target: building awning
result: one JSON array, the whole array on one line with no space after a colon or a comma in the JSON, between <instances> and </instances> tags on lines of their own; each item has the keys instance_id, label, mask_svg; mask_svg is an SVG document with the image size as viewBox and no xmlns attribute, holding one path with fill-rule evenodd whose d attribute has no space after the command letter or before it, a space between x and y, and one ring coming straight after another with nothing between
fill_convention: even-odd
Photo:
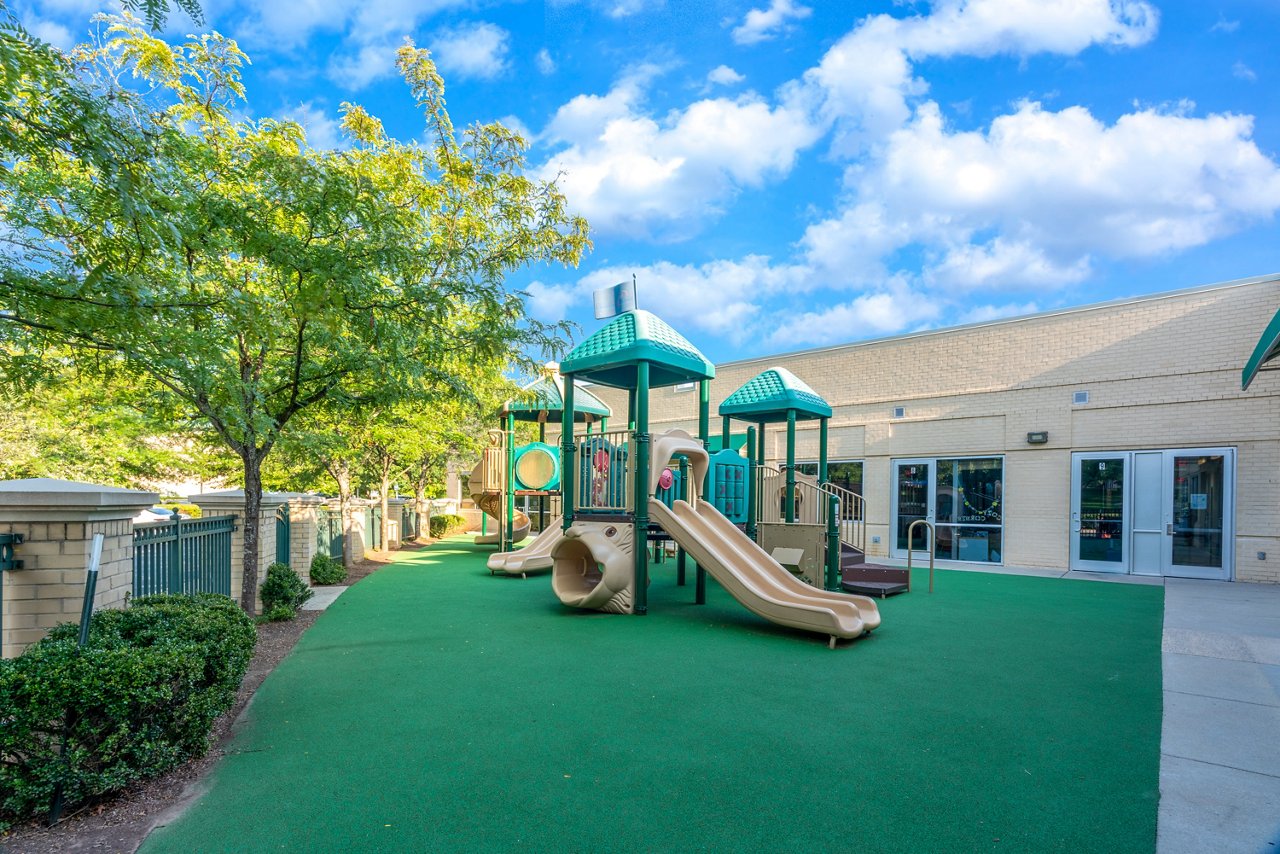
<instances>
[{"instance_id":1,"label":"building awning","mask_svg":"<svg viewBox=\"0 0 1280 854\"><path fill-rule=\"evenodd\" d=\"M1264 331L1242 372L1242 389L1247 390L1258 373L1263 370L1280 369L1280 365L1264 368L1264 365L1280 356L1280 311L1278 311Z\"/></svg>"}]
</instances>

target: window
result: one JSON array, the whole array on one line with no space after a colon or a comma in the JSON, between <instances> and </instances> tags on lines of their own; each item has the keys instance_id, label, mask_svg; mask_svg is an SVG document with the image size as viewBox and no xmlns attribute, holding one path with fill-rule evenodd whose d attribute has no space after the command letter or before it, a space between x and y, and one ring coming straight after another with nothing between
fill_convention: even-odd
<instances>
[{"instance_id":1,"label":"window","mask_svg":"<svg viewBox=\"0 0 1280 854\"><path fill-rule=\"evenodd\" d=\"M1088 404L1090 400L1090 395L1089 391L1077 391L1073 393L1073 405L1079 405Z\"/></svg>"},{"instance_id":2,"label":"window","mask_svg":"<svg viewBox=\"0 0 1280 854\"><path fill-rule=\"evenodd\" d=\"M893 412L893 418L901 418L905 417L905 407L894 407Z\"/></svg>"},{"instance_id":3,"label":"window","mask_svg":"<svg viewBox=\"0 0 1280 854\"><path fill-rule=\"evenodd\" d=\"M913 521L925 519L935 523L936 555L939 559L978 562L1001 563L1003 547L1003 459L999 457L978 458L937 458L894 461L895 497L894 509L895 551L899 557L906 557L908 532ZM921 550L927 548L924 526L918 526L912 533L910 549Z\"/></svg>"},{"instance_id":4,"label":"window","mask_svg":"<svg viewBox=\"0 0 1280 854\"><path fill-rule=\"evenodd\" d=\"M828 480L835 485L858 495L863 495L863 461L828 461ZM797 472L816 477L818 472L818 462L801 462L796 465ZM852 519L855 508L851 507L842 508L842 516L846 519Z\"/></svg>"},{"instance_id":5,"label":"window","mask_svg":"<svg viewBox=\"0 0 1280 854\"><path fill-rule=\"evenodd\" d=\"M673 393L680 393L692 391L695 387L696 383L692 382L678 383L673 388Z\"/></svg>"}]
</instances>

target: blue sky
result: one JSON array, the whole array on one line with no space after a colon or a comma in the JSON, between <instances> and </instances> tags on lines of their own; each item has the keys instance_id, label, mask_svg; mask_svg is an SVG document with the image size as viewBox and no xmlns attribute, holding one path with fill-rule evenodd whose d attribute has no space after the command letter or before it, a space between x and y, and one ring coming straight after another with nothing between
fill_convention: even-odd
<instances>
[{"instance_id":1,"label":"blue sky","mask_svg":"<svg viewBox=\"0 0 1280 854\"><path fill-rule=\"evenodd\" d=\"M592 331L590 291L636 274L641 306L659 312L716 362L1280 272L1280 55L1280 4L1272 0L939 0L935 2L825 2L798 0L386 0L255 3L208 0L207 26L237 38L250 57L247 115L295 117L318 145L341 145L336 119L341 101L361 103L404 140L421 134L422 120L393 70L394 50L407 35L433 51L445 77L455 124L501 120L529 137L531 171L559 180L573 207L590 219L595 247L578 269L538 268L513 274L511 286L529 291L532 313L548 321L567 316ZM88 0L14 3L29 28L63 46L81 38L98 3ZM179 14L170 25L174 39L193 29Z\"/></svg>"}]
</instances>

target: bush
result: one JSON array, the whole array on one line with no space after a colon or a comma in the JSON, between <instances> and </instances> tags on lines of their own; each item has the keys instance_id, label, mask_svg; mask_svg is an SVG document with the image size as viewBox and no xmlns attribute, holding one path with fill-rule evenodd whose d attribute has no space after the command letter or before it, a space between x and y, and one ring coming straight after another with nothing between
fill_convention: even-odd
<instances>
[{"instance_id":1,"label":"bush","mask_svg":"<svg viewBox=\"0 0 1280 854\"><path fill-rule=\"evenodd\" d=\"M311 590L287 564L277 562L270 565L260 591L264 613L270 613L281 607L289 609L291 615L313 595Z\"/></svg>"},{"instance_id":2,"label":"bush","mask_svg":"<svg viewBox=\"0 0 1280 854\"><path fill-rule=\"evenodd\" d=\"M465 520L462 516L453 514L432 515L429 524L429 533L432 538L438 538L460 532L465 524Z\"/></svg>"},{"instance_id":3,"label":"bush","mask_svg":"<svg viewBox=\"0 0 1280 854\"><path fill-rule=\"evenodd\" d=\"M231 707L253 652L256 636L251 620L227 597L202 594L194 596L161 596L138 598L129 609L101 611L92 617L88 647L78 649L76 624L62 624L18 658L0 662L0 754L0 825L46 811L59 782L69 807L123 788L136 781L159 774L207 750L209 732L216 717ZM65 758L60 756L65 736Z\"/></svg>"},{"instance_id":4,"label":"bush","mask_svg":"<svg viewBox=\"0 0 1280 854\"><path fill-rule=\"evenodd\" d=\"M341 561L333 558L326 554L319 553L313 558L310 568L311 581L313 585L330 585L341 584L346 580L347 572Z\"/></svg>"},{"instance_id":5,"label":"bush","mask_svg":"<svg viewBox=\"0 0 1280 854\"><path fill-rule=\"evenodd\" d=\"M263 614L261 621L270 622L286 621L291 620L295 617L297 612L287 605L279 604L272 607Z\"/></svg>"},{"instance_id":6,"label":"bush","mask_svg":"<svg viewBox=\"0 0 1280 854\"><path fill-rule=\"evenodd\" d=\"M188 503L176 502L162 502L160 506L176 512L193 519L201 518L202 514L201 508L197 505Z\"/></svg>"}]
</instances>

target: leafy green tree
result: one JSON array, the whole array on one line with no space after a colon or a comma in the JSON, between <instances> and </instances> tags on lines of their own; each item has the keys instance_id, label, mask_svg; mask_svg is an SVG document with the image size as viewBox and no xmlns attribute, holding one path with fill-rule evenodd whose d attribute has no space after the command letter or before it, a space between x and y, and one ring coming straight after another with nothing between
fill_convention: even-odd
<instances>
[{"instance_id":1,"label":"leafy green tree","mask_svg":"<svg viewBox=\"0 0 1280 854\"><path fill-rule=\"evenodd\" d=\"M14 140L0 140L13 167L0 173L0 212L9 227L0 236L4 356L14 367L38 361L51 347L66 348L87 371L108 362L149 376L189 413L200 416L241 462L245 494L243 606L250 610L255 602L262 465L291 420L347 385L389 401L403 388L458 385L450 370L466 355L491 362L561 347L560 330L531 322L520 297L503 287L507 272L534 261L576 264L588 244L586 222L569 214L557 186L524 176L525 142L500 124L476 125L456 134L445 107L444 84L427 52L406 44L398 53L398 68L426 118L429 146L405 145L386 136L379 121L356 105L344 105L343 127L354 143L350 151L314 151L295 122L235 120L232 109L244 95L239 72L246 58L233 41L213 33L174 47L148 35L135 17L103 19L100 36L73 54L75 67L56 80L96 104L111 147L104 155L79 135L53 148L40 148L38 127L16 128ZM3 96L8 112L40 112L29 74ZM64 121L65 103L42 107L52 120Z\"/></svg>"}]
</instances>

